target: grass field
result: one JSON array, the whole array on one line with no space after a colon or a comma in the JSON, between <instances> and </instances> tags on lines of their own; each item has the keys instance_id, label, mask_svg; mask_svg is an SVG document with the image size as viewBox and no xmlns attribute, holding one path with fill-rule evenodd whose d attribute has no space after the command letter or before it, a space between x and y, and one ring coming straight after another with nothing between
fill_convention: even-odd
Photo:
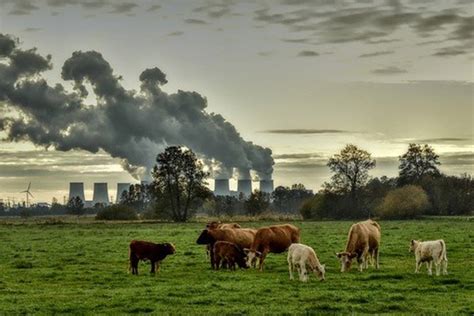
<instances>
[{"instance_id":1,"label":"grass field","mask_svg":"<svg viewBox=\"0 0 474 316\"><path fill-rule=\"evenodd\" d=\"M270 254L266 262L266 271L244 270L234 272L211 270L203 247L194 243L204 223L174 224L148 223L86 223L50 225L40 224L0 224L0 314L28 313L37 314L66 313L85 314L161 313L182 314L206 314L369 313L474 314L474 221L424 220L420 221L394 221L382 222L381 268L378 272L372 268L361 273L355 270L341 275L335 252L343 249L350 222L293 222L302 229L302 242L315 248L321 262L326 264L326 282L319 282L312 274L308 283L289 280L285 254ZM153 277L149 273L149 264L140 264L140 276L134 276L127 273L128 242L132 239L141 239L159 242L170 241L176 244L177 253L164 261L160 273ZM408 243L412 238L429 239L443 238L446 242L449 263L447 276L429 277L424 265L420 274L414 274L414 258L408 251ZM271 224L270 222L250 222L241 226L256 227Z\"/></svg>"}]
</instances>

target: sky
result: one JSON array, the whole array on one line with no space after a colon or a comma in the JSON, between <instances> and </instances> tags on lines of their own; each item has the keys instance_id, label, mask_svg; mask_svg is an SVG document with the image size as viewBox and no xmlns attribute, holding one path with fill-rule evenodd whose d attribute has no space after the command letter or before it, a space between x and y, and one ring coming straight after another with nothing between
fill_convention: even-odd
<instances>
[{"instance_id":1,"label":"sky","mask_svg":"<svg viewBox=\"0 0 474 316\"><path fill-rule=\"evenodd\" d=\"M92 197L93 182L108 182L110 195L115 195L116 182L137 182L130 173L132 168L149 163L164 146L178 142L194 149L213 166L224 160L226 167L250 168L252 177L267 175L272 158L274 186L301 183L316 191L330 178L326 160L350 143L370 151L378 166L369 173L373 176L397 176L398 157L405 152L410 142L430 144L440 156L442 172L453 175L474 174L474 5L469 1L340 1L322 0L226 1L0 0L0 33L15 39L15 57L21 51L35 57L35 70L28 73L15 63L18 59L0 55L0 81L8 82L3 97L0 89L0 151L0 199L23 199L21 192L31 181L34 200L50 202L53 196L61 200L67 195L69 181L85 182L86 199ZM43 98L26 89L28 80L39 87L41 82L55 98ZM29 95L28 101L19 94L23 92ZM16 78L6 77L16 70ZM61 91L53 89L59 83Z\"/></svg>"}]
</instances>

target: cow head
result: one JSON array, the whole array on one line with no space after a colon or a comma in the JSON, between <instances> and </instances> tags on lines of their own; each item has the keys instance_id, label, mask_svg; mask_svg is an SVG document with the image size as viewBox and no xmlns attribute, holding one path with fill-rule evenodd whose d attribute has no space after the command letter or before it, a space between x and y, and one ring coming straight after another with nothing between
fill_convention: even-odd
<instances>
[{"instance_id":1,"label":"cow head","mask_svg":"<svg viewBox=\"0 0 474 316\"><path fill-rule=\"evenodd\" d=\"M202 232L195 243L203 245L207 244L211 244L215 241L214 240L210 233L209 235L209 231L210 230L206 229L202 231Z\"/></svg>"},{"instance_id":2,"label":"cow head","mask_svg":"<svg viewBox=\"0 0 474 316\"><path fill-rule=\"evenodd\" d=\"M240 268L248 269L250 267L246 259L247 259L246 255L244 251L239 248L239 256L237 258L236 262Z\"/></svg>"},{"instance_id":3,"label":"cow head","mask_svg":"<svg viewBox=\"0 0 474 316\"><path fill-rule=\"evenodd\" d=\"M420 242L421 241L415 240L411 240L409 248L409 252L415 252L415 251L418 246Z\"/></svg>"},{"instance_id":4,"label":"cow head","mask_svg":"<svg viewBox=\"0 0 474 316\"><path fill-rule=\"evenodd\" d=\"M325 280L325 265L319 265L312 269L315 274L317 275L321 282Z\"/></svg>"},{"instance_id":5,"label":"cow head","mask_svg":"<svg viewBox=\"0 0 474 316\"><path fill-rule=\"evenodd\" d=\"M246 255L247 260L247 264L249 267L251 266L255 267L257 259L261 257L262 253L258 251L254 251L247 248L246 249L245 247L244 252Z\"/></svg>"},{"instance_id":6,"label":"cow head","mask_svg":"<svg viewBox=\"0 0 474 316\"><path fill-rule=\"evenodd\" d=\"M175 253L176 251L176 247L171 243L165 243L164 242L163 247L165 251L167 255L168 254L170 255Z\"/></svg>"},{"instance_id":7,"label":"cow head","mask_svg":"<svg viewBox=\"0 0 474 316\"><path fill-rule=\"evenodd\" d=\"M345 272L350 270L352 262L352 259L356 257L357 255L356 253L342 252L338 253L336 253L336 255L339 259L341 263L341 272Z\"/></svg>"}]
</instances>

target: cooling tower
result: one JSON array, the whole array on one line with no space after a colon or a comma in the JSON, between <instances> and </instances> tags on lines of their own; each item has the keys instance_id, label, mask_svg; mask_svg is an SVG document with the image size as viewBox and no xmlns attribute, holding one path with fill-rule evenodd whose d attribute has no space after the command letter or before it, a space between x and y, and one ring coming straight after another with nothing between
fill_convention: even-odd
<instances>
[{"instance_id":1,"label":"cooling tower","mask_svg":"<svg viewBox=\"0 0 474 316\"><path fill-rule=\"evenodd\" d=\"M242 179L238 180L238 186L237 191L240 193L238 194L242 193L247 197L251 195L252 191L252 186L251 179Z\"/></svg>"},{"instance_id":2,"label":"cooling tower","mask_svg":"<svg viewBox=\"0 0 474 316\"><path fill-rule=\"evenodd\" d=\"M71 182L69 185L69 196L68 201L72 198L78 197L84 202L85 202L84 187L84 183L80 182Z\"/></svg>"},{"instance_id":3,"label":"cooling tower","mask_svg":"<svg viewBox=\"0 0 474 316\"><path fill-rule=\"evenodd\" d=\"M229 179L215 179L215 183L214 194L217 196L226 196L230 195L229 183Z\"/></svg>"},{"instance_id":4,"label":"cooling tower","mask_svg":"<svg viewBox=\"0 0 474 316\"><path fill-rule=\"evenodd\" d=\"M94 205L98 203L105 204L109 204L108 189L107 183L94 183L93 201L92 204Z\"/></svg>"},{"instance_id":5,"label":"cooling tower","mask_svg":"<svg viewBox=\"0 0 474 316\"><path fill-rule=\"evenodd\" d=\"M130 183L117 183L116 203L119 203L121 199L123 192L128 192L130 185Z\"/></svg>"},{"instance_id":6,"label":"cooling tower","mask_svg":"<svg viewBox=\"0 0 474 316\"><path fill-rule=\"evenodd\" d=\"M268 193L272 193L274 189L273 180L260 180L260 185L259 190L262 192Z\"/></svg>"}]
</instances>

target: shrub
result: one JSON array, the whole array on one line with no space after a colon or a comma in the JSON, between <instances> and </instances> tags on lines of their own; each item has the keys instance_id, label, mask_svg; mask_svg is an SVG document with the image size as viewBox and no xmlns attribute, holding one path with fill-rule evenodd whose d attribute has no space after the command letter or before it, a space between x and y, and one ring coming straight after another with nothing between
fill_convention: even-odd
<instances>
[{"instance_id":1,"label":"shrub","mask_svg":"<svg viewBox=\"0 0 474 316\"><path fill-rule=\"evenodd\" d=\"M134 209L128 206L124 205L117 204L115 205L109 206L102 209L98 211L96 215L96 219L99 220L134 220L138 219L137 214Z\"/></svg>"},{"instance_id":2,"label":"shrub","mask_svg":"<svg viewBox=\"0 0 474 316\"><path fill-rule=\"evenodd\" d=\"M377 215L385 219L405 219L414 218L424 213L430 206L427 194L421 187L413 185L409 185L389 191L377 209Z\"/></svg>"}]
</instances>

